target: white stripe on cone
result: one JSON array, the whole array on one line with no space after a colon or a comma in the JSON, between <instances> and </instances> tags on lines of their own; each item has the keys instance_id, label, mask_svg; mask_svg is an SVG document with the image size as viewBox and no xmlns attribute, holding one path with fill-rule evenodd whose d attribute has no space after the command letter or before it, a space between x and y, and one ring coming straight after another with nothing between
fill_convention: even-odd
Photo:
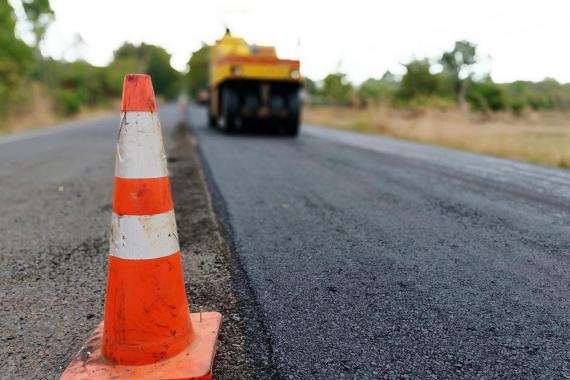
<instances>
[{"instance_id":1,"label":"white stripe on cone","mask_svg":"<svg viewBox=\"0 0 570 380\"><path fill-rule=\"evenodd\" d=\"M129 111L122 114L121 124L118 137L115 176L123 178L155 178L168 176L166 161L166 156L164 150L160 124L156 112L143 112Z\"/></svg>"},{"instance_id":2,"label":"white stripe on cone","mask_svg":"<svg viewBox=\"0 0 570 380\"><path fill-rule=\"evenodd\" d=\"M110 248L110 255L121 258L137 260L142 259L153 259L168 256L179 251L179 247L175 217L173 209L168 212L154 215L134 216L125 215L121 217L114 212L112 216L112 222Z\"/></svg>"}]
</instances>

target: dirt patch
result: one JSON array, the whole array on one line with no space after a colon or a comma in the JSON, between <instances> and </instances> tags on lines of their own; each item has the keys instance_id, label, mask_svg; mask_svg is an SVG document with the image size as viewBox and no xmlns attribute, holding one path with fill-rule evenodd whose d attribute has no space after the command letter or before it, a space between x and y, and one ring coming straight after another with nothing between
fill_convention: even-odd
<instances>
[{"instance_id":1,"label":"dirt patch","mask_svg":"<svg viewBox=\"0 0 570 380\"><path fill-rule=\"evenodd\" d=\"M205 311L214 310L222 313L223 321L214 368L214 379L241 379L254 378L254 372L246 351L245 328L245 319L241 316L239 302L232 289L231 259L228 245L223 237L212 208L212 204L197 155L195 141L188 133L187 127L181 124L176 128L174 149L168 153L179 238L184 261L186 286L192 311Z\"/></svg>"}]
</instances>

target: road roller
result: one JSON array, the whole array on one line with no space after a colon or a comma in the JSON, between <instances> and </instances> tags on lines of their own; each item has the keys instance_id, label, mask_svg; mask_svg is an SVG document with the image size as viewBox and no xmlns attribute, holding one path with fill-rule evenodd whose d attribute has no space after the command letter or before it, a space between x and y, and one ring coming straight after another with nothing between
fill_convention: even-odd
<instances>
[{"instance_id":1,"label":"road roller","mask_svg":"<svg viewBox=\"0 0 570 380\"><path fill-rule=\"evenodd\" d=\"M220 128L228 133L253 128L270 128L291 136L298 135L300 124L300 114L301 110L300 93L302 82L300 71L300 64L299 60L279 59L274 46L251 45L242 38L233 36L227 29L224 36L213 45L210 52L209 89L209 126Z\"/></svg>"}]
</instances>

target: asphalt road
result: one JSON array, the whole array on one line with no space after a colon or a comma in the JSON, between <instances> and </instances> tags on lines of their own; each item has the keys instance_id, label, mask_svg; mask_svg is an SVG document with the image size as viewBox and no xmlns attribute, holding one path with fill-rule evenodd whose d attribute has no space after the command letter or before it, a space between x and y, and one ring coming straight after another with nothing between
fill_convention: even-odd
<instances>
[{"instance_id":1,"label":"asphalt road","mask_svg":"<svg viewBox=\"0 0 570 380\"><path fill-rule=\"evenodd\" d=\"M99 321L104 296L107 243L110 218L114 160L114 143L119 117L118 112L115 117L75 123L2 138L0 142L0 203L2 211L0 218L0 328L2 343L0 347L0 379L54 379L66 363L79 348L89 332Z\"/></svg>"},{"instance_id":2,"label":"asphalt road","mask_svg":"<svg viewBox=\"0 0 570 380\"><path fill-rule=\"evenodd\" d=\"M190 302L195 309L223 311L224 322L215 372L218 378L430 378L570 378L569 265L570 172L550 169L398 141L305 126L299 139L254 135L227 136L205 127L204 110L192 108L191 114L216 211L226 229L231 255L220 238L191 148L175 128L180 114L174 106L162 107L161 118L168 155ZM55 379L101 319L104 295L116 134L119 115L0 138L0 314L0 379Z\"/></svg>"},{"instance_id":3,"label":"asphalt road","mask_svg":"<svg viewBox=\"0 0 570 380\"><path fill-rule=\"evenodd\" d=\"M253 135L228 136L206 127L203 109L191 108L191 118L214 195L215 206L225 225L237 267L234 280L243 301L253 306L249 318L259 326L248 330L248 351L254 357L267 357L269 368L257 376L299 379L376 378L554 379L570 377L570 172L399 141L305 126L298 139Z\"/></svg>"}]
</instances>

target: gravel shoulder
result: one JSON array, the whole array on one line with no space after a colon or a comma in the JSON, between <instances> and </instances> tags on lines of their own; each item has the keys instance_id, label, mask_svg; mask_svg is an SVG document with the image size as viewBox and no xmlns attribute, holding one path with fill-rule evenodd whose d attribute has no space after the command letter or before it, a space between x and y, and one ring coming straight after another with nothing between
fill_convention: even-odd
<instances>
[{"instance_id":1,"label":"gravel shoulder","mask_svg":"<svg viewBox=\"0 0 570 380\"><path fill-rule=\"evenodd\" d=\"M229 247L225 240L213 210L211 200L197 154L195 139L188 133L185 125L179 125L175 133L175 148L169 155L169 168L172 174L172 186L176 212L181 249L185 254L186 283L191 308L194 312L199 311L217 310L223 314L223 320L217 355L214 365L214 379L243 379L252 378L253 370L245 349L245 319L242 314L238 300L232 289L231 257Z\"/></svg>"}]
</instances>

